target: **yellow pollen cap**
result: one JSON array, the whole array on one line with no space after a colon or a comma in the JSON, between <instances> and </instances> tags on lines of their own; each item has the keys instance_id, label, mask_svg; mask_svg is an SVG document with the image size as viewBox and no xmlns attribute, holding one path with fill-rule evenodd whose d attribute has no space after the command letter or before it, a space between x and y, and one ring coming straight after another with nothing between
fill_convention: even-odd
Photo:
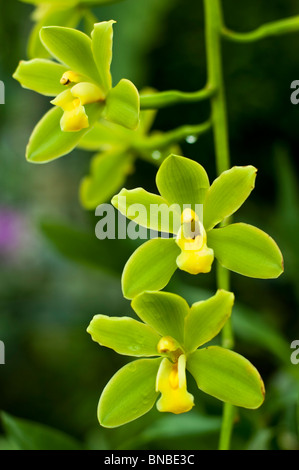
<instances>
[{"instance_id":1,"label":"yellow pollen cap","mask_svg":"<svg viewBox=\"0 0 299 470\"><path fill-rule=\"evenodd\" d=\"M75 72L71 71L66 71L62 76L60 80L60 83L65 86L71 83L79 83L82 78L83 77L79 74Z\"/></svg>"}]
</instances>

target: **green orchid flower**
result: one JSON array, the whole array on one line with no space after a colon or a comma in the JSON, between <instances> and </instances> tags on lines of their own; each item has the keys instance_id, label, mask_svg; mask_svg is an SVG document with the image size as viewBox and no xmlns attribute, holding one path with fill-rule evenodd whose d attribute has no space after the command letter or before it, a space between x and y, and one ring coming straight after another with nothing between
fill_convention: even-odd
<instances>
[{"instance_id":1,"label":"green orchid flower","mask_svg":"<svg viewBox=\"0 0 299 470\"><path fill-rule=\"evenodd\" d=\"M157 112L154 110L141 111L140 118L140 124L136 130L131 130L103 119L99 120L94 126L80 141L78 147L90 151L98 151L91 159L90 174L82 179L79 192L81 205L87 209L95 209L98 205L110 200L113 195L123 186L128 175L134 172L134 167L135 161L139 158L153 162L161 162L168 156L170 151L176 151L180 147L173 145L168 145L162 148L151 146L151 139L164 134L156 131L149 133Z\"/></svg>"},{"instance_id":2,"label":"green orchid flower","mask_svg":"<svg viewBox=\"0 0 299 470\"><path fill-rule=\"evenodd\" d=\"M130 190L124 189L112 199L112 204L123 214L138 224L156 231L171 233L171 238L154 238L141 245L132 255L125 266L122 277L122 285L124 296L130 300L143 291L164 289L177 268L192 274L205 273L210 271L215 257L227 269L248 277L268 279L278 277L283 271L283 259L279 248L271 237L257 228L243 223L231 224L217 229L218 224L231 215L245 202L254 187L257 170L253 166L235 167L221 174L210 186L208 177L203 167L198 163L183 157L171 155L162 164L157 172L156 183L161 196L150 193L141 188ZM152 207L161 208L162 217L151 218ZM168 224L172 214L175 220L179 219L179 223ZM196 205L202 207L202 216L196 212Z\"/></svg>"},{"instance_id":3,"label":"green orchid flower","mask_svg":"<svg viewBox=\"0 0 299 470\"><path fill-rule=\"evenodd\" d=\"M200 390L222 401L241 407L252 409L258 408L264 401L265 390L263 382L257 370L248 360L236 353L221 347L213 346L198 349L213 339L221 330L230 316L234 301L234 294L219 289L216 294L207 300L194 303L191 308L183 298L175 294L164 292L146 292L134 298L131 305L137 315L144 323L128 317L108 317L100 314L93 318L87 330L95 342L114 350L119 354L138 357L146 357L146 359L138 359L126 365L115 374L104 389L99 402L98 411L98 418L101 425L107 427L116 427L134 420L148 412L154 405L157 399L157 409L162 412L169 412L178 414L190 411L194 405L194 397L187 391L186 370L193 376Z\"/></svg>"},{"instance_id":4,"label":"green orchid flower","mask_svg":"<svg viewBox=\"0 0 299 470\"><path fill-rule=\"evenodd\" d=\"M35 8L31 16L34 25L30 34L27 51L29 58L48 58L50 55L48 51L43 45L40 39L39 32L42 27L52 25L76 28L83 18L88 25L93 18L90 9L93 6L101 5L115 2L121 0L21 0L22 2L31 4L35 6Z\"/></svg>"},{"instance_id":5,"label":"green orchid flower","mask_svg":"<svg viewBox=\"0 0 299 470\"><path fill-rule=\"evenodd\" d=\"M135 129L139 123L139 94L133 83L124 78L113 88L110 70L112 55L113 21L95 23L91 38L83 33L74 29L54 26L41 28L40 35L43 44L51 54L59 63L44 59L36 59L29 61L21 61L14 75L24 88L28 88L44 95L57 97L51 102L55 107L46 114L36 126L29 141L26 154L28 160L35 163L43 163L57 158L72 151L87 131L101 117L130 129Z\"/></svg>"}]
</instances>

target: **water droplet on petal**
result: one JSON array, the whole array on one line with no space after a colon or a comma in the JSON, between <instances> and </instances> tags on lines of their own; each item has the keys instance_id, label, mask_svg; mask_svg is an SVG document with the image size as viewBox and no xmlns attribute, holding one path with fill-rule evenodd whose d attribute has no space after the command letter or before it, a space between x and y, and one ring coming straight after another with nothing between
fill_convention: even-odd
<instances>
[{"instance_id":1,"label":"water droplet on petal","mask_svg":"<svg viewBox=\"0 0 299 470\"><path fill-rule=\"evenodd\" d=\"M153 151L151 155L154 160L158 160L162 157L162 153L160 151L156 150L154 151Z\"/></svg>"},{"instance_id":2,"label":"water droplet on petal","mask_svg":"<svg viewBox=\"0 0 299 470\"><path fill-rule=\"evenodd\" d=\"M185 139L188 144L193 144L197 142L198 138L197 136L191 135L189 136L187 136L186 139Z\"/></svg>"}]
</instances>

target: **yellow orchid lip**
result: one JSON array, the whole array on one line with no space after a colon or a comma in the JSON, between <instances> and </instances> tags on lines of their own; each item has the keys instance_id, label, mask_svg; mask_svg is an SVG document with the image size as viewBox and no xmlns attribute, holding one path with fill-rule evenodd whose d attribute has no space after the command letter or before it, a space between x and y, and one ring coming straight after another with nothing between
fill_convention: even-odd
<instances>
[{"instance_id":1,"label":"yellow orchid lip","mask_svg":"<svg viewBox=\"0 0 299 470\"><path fill-rule=\"evenodd\" d=\"M177 245L181 248L181 254L177 257L176 261L178 268L192 274L207 273L211 271L212 264L214 260L214 251L207 246L207 235L203 225L200 221L196 213L190 209L184 209L181 220L182 224L178 232L176 240Z\"/></svg>"},{"instance_id":2,"label":"yellow orchid lip","mask_svg":"<svg viewBox=\"0 0 299 470\"><path fill-rule=\"evenodd\" d=\"M202 273L210 273L214 259L214 254L213 250L205 246L205 248L203 249L192 252L193 251L184 251L177 257L176 262L178 267L182 270L194 275Z\"/></svg>"},{"instance_id":3,"label":"yellow orchid lip","mask_svg":"<svg viewBox=\"0 0 299 470\"><path fill-rule=\"evenodd\" d=\"M65 73L62 77L60 82L67 85L68 83L77 82L72 88L68 88L62 92L53 100L50 102L54 105L62 108L64 112L60 122L61 129L65 132L76 132L89 127L89 121L85 110L84 105L102 101L105 99L104 94L100 88L92 83L80 81L82 77L80 75L70 71Z\"/></svg>"},{"instance_id":4,"label":"yellow orchid lip","mask_svg":"<svg viewBox=\"0 0 299 470\"><path fill-rule=\"evenodd\" d=\"M62 108L64 112L60 122L61 129L65 132L77 132L81 130L89 127L89 120L84 107L81 103L80 99L74 97L70 89L67 89L57 96L55 99L51 101L52 104Z\"/></svg>"},{"instance_id":5,"label":"yellow orchid lip","mask_svg":"<svg viewBox=\"0 0 299 470\"><path fill-rule=\"evenodd\" d=\"M190 411L194 405L194 396L187 392L186 377L186 356L182 353L175 363L171 363L168 358L164 358L161 363L157 374L156 383L156 391L161 392L161 396L157 403L157 409L161 412L170 412L175 414L179 414Z\"/></svg>"},{"instance_id":6,"label":"yellow orchid lip","mask_svg":"<svg viewBox=\"0 0 299 470\"><path fill-rule=\"evenodd\" d=\"M76 106L74 106L74 109L70 111L65 111L62 117L60 122L61 128L64 132L77 132L81 130L89 127L89 121L85 111L84 107L80 105L80 101L78 100L79 104Z\"/></svg>"}]
</instances>

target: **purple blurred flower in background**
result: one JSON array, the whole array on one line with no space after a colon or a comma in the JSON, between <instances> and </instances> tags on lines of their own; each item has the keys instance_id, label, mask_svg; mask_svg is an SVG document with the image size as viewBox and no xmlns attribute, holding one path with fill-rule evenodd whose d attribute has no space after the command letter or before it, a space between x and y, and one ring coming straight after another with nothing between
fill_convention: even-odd
<instances>
[{"instance_id":1,"label":"purple blurred flower in background","mask_svg":"<svg viewBox=\"0 0 299 470\"><path fill-rule=\"evenodd\" d=\"M13 208L0 206L0 258L5 261L12 261L17 257L18 253L21 249L23 244L23 240L24 232L26 232L26 226L24 218L22 214L17 210Z\"/></svg>"}]
</instances>

